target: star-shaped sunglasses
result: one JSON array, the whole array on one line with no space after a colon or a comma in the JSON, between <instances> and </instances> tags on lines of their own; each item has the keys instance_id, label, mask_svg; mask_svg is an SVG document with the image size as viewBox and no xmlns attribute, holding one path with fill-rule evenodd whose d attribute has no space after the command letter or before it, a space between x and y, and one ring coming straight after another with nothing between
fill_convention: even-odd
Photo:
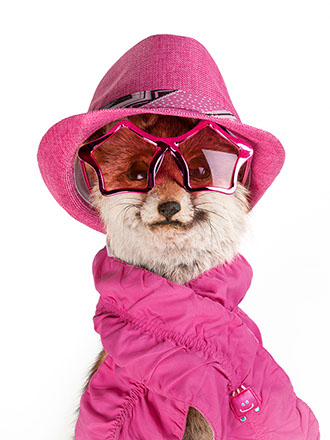
<instances>
[{"instance_id":1,"label":"star-shaped sunglasses","mask_svg":"<svg viewBox=\"0 0 330 440\"><path fill-rule=\"evenodd\" d=\"M109 132L95 140L83 144L78 151L78 156L86 184L90 191L92 186L84 163L91 166L97 174L100 192L105 196L123 192L149 192L155 185L155 178L164 158L166 152L170 153L182 175L184 188L189 192L204 191L215 191L225 194L233 194L237 187L239 172L242 185L246 182L253 154L253 148L247 143L216 123L204 120L199 122L195 127L186 133L177 137L162 138L151 135L138 128L130 121L125 120L118 122Z\"/></svg>"}]
</instances>

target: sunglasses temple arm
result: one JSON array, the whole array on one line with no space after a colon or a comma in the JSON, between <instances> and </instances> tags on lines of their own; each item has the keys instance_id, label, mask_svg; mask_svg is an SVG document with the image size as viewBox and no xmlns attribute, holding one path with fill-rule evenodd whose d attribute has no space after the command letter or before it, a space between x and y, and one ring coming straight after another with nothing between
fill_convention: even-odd
<instances>
[{"instance_id":1,"label":"sunglasses temple arm","mask_svg":"<svg viewBox=\"0 0 330 440\"><path fill-rule=\"evenodd\" d=\"M247 163L245 169L244 175L242 180L242 184L244 185L248 176L248 175L250 169L251 159L250 157L247 161Z\"/></svg>"},{"instance_id":2,"label":"sunglasses temple arm","mask_svg":"<svg viewBox=\"0 0 330 440\"><path fill-rule=\"evenodd\" d=\"M91 185L87 176L87 173L84 161L78 156L82 172L86 185L88 188L89 192L93 191Z\"/></svg>"}]
</instances>

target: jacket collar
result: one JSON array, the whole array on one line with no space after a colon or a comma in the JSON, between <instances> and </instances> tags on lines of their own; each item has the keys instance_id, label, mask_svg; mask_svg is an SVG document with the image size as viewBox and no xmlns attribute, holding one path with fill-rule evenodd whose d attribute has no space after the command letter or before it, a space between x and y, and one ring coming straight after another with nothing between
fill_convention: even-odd
<instances>
[{"instance_id":1,"label":"jacket collar","mask_svg":"<svg viewBox=\"0 0 330 440\"><path fill-rule=\"evenodd\" d=\"M206 297L215 302L219 303L229 310L233 310L243 299L251 283L253 274L251 266L242 255L238 254L231 263L220 264L204 272L184 285L177 284L145 269L127 263L114 257L109 257L105 247L94 257L93 268L94 280L96 289L98 290L102 297L115 298L120 302L126 303L126 307L132 306L141 298L156 291L172 292L173 289L184 295L193 290L195 294Z\"/></svg>"}]
</instances>

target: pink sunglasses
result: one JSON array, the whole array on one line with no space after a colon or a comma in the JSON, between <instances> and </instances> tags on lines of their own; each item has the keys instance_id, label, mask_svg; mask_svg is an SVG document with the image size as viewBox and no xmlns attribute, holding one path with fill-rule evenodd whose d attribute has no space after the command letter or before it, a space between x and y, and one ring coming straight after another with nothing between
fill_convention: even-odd
<instances>
[{"instance_id":1,"label":"pink sunglasses","mask_svg":"<svg viewBox=\"0 0 330 440\"><path fill-rule=\"evenodd\" d=\"M155 178L167 151L171 153L183 178L184 188L190 192L211 190L226 194L233 194L237 187L239 171L243 169L242 185L246 181L250 166L253 150L251 146L215 123L207 121L200 121L193 129L178 137L166 138L152 136L135 126L132 122L125 120L117 123L109 132L97 139L82 145L78 151L78 156L86 185L91 191L91 187L84 163L89 164L94 170L98 177L100 193L107 196L122 192L138 192L145 193L150 191L155 186ZM98 149L103 145L107 151L112 151L114 168L118 165L114 157L120 153L120 141L118 145L118 137L125 128L130 131L130 136L136 137L135 141L143 153L143 158L132 162L128 170L124 170L128 179L132 182L132 186L126 187L114 187L114 184L108 176L111 168L111 161L104 164L98 163L95 157ZM206 139L205 145L201 145L201 135ZM129 151L125 145L125 154Z\"/></svg>"}]
</instances>

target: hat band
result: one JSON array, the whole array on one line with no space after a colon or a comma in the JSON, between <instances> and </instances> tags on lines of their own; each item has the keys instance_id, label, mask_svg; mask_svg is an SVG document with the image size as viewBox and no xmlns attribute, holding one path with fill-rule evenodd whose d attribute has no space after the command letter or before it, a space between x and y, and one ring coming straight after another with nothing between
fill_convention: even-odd
<instances>
[{"instance_id":1,"label":"hat band","mask_svg":"<svg viewBox=\"0 0 330 440\"><path fill-rule=\"evenodd\" d=\"M214 117L236 119L234 115L223 107L220 103L204 96L180 90L162 89L155 89L153 90L145 91L129 94L111 101L98 109L100 110L104 109L117 108L167 108L188 110L195 111Z\"/></svg>"}]
</instances>

